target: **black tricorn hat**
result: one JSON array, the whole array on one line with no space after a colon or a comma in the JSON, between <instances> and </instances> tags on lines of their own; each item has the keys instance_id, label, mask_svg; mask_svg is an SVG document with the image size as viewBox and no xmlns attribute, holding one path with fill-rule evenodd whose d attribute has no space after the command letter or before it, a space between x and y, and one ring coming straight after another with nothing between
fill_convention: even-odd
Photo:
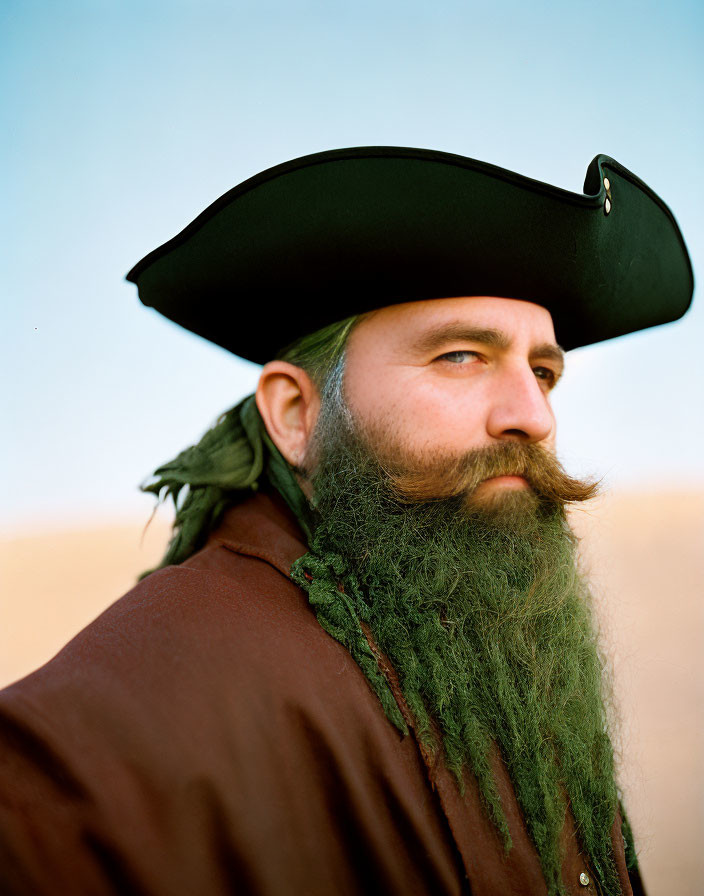
<instances>
[{"instance_id":1,"label":"black tricorn hat","mask_svg":"<svg viewBox=\"0 0 704 896\"><path fill-rule=\"evenodd\" d=\"M587 170L583 194L572 193L483 162L439 151L397 147L360 147L313 154L273 167L251 178L222 195L180 233L139 261L126 277L137 285L141 301L184 327L249 360L264 363L297 338L343 318L384 306L415 300L480 295L522 299L538 303L551 311L559 343L567 350L678 319L689 307L693 291L692 269L682 235L668 206L638 178L608 156L596 156Z\"/></svg>"}]
</instances>

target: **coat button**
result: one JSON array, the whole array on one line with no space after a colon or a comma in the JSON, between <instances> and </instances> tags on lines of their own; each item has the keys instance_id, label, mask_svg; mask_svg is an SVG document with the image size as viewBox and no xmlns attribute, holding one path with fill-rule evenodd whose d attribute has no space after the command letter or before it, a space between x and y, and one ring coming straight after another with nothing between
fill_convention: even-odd
<instances>
[{"instance_id":1,"label":"coat button","mask_svg":"<svg viewBox=\"0 0 704 896\"><path fill-rule=\"evenodd\" d=\"M582 886L588 886L590 882L590 878L585 872L581 872L579 877L579 881Z\"/></svg>"}]
</instances>

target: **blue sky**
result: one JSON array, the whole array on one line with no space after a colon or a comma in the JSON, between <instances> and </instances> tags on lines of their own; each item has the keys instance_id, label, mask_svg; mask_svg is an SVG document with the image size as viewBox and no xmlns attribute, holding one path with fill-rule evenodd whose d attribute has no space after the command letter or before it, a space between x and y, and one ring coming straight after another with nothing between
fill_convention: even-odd
<instances>
[{"instance_id":1,"label":"blue sky","mask_svg":"<svg viewBox=\"0 0 704 896\"><path fill-rule=\"evenodd\" d=\"M179 329L142 306L124 275L139 258L170 237L220 194L263 168L306 153L344 146L383 144L429 147L469 155L580 193L587 164L597 152L611 155L647 182L672 208L688 244L697 280L704 263L704 115L704 6L700 3L558 3L263 2L66 0L60 3L4 0L0 7L0 83L4 138L0 145L2 180L2 414L5 426L0 459L5 475L0 526L6 529L113 516L148 516L153 501L135 488L157 466L199 437L216 416L253 388L258 369ZM696 291L693 310L679 323L570 353L567 376L556 392L560 453L572 471L602 474L611 488L702 487L704 309Z\"/></svg>"}]
</instances>

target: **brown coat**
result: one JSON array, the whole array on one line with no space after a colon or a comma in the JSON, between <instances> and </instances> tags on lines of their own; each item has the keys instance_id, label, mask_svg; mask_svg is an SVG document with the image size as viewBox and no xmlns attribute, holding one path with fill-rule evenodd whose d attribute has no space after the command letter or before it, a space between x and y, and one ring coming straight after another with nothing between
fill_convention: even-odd
<instances>
[{"instance_id":1,"label":"brown coat","mask_svg":"<svg viewBox=\"0 0 704 896\"><path fill-rule=\"evenodd\" d=\"M472 779L463 798L445 767L420 751L413 735L404 737L388 722L374 693L347 651L320 627L304 593L287 577L291 564L307 550L301 532L278 495L259 495L230 510L203 550L182 565L156 572L114 604L45 667L0 693L0 892L6 896L95 894L317 896L371 894L474 894L478 896L536 896L546 891L534 849L527 836L508 777L499 760L495 765L515 847L507 857L482 811ZM569 824L565 828L564 880L570 894L597 893L593 875ZM619 833L613 840L624 893L631 894ZM591 878L587 887L578 883L581 871Z\"/></svg>"}]
</instances>

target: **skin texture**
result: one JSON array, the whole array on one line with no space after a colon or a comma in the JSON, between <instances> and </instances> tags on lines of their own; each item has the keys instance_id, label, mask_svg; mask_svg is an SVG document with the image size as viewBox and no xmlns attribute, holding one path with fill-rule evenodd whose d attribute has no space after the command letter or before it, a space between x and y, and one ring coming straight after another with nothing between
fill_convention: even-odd
<instances>
[{"instance_id":1,"label":"skin texture","mask_svg":"<svg viewBox=\"0 0 704 896\"><path fill-rule=\"evenodd\" d=\"M455 457L470 450L509 441L536 443L553 452L555 440L555 420L549 396L562 371L562 352L557 346L551 316L544 307L526 301L494 297L460 297L393 305L366 315L350 334L345 369L345 396L353 415L374 433L392 430L404 455L421 459L435 453ZM303 370L285 362L275 360L264 367L257 391L257 403L268 430L281 453L294 467L302 464L318 417L320 401L317 389ZM528 487L521 477L503 476L482 483L476 494Z\"/></svg>"}]
</instances>

